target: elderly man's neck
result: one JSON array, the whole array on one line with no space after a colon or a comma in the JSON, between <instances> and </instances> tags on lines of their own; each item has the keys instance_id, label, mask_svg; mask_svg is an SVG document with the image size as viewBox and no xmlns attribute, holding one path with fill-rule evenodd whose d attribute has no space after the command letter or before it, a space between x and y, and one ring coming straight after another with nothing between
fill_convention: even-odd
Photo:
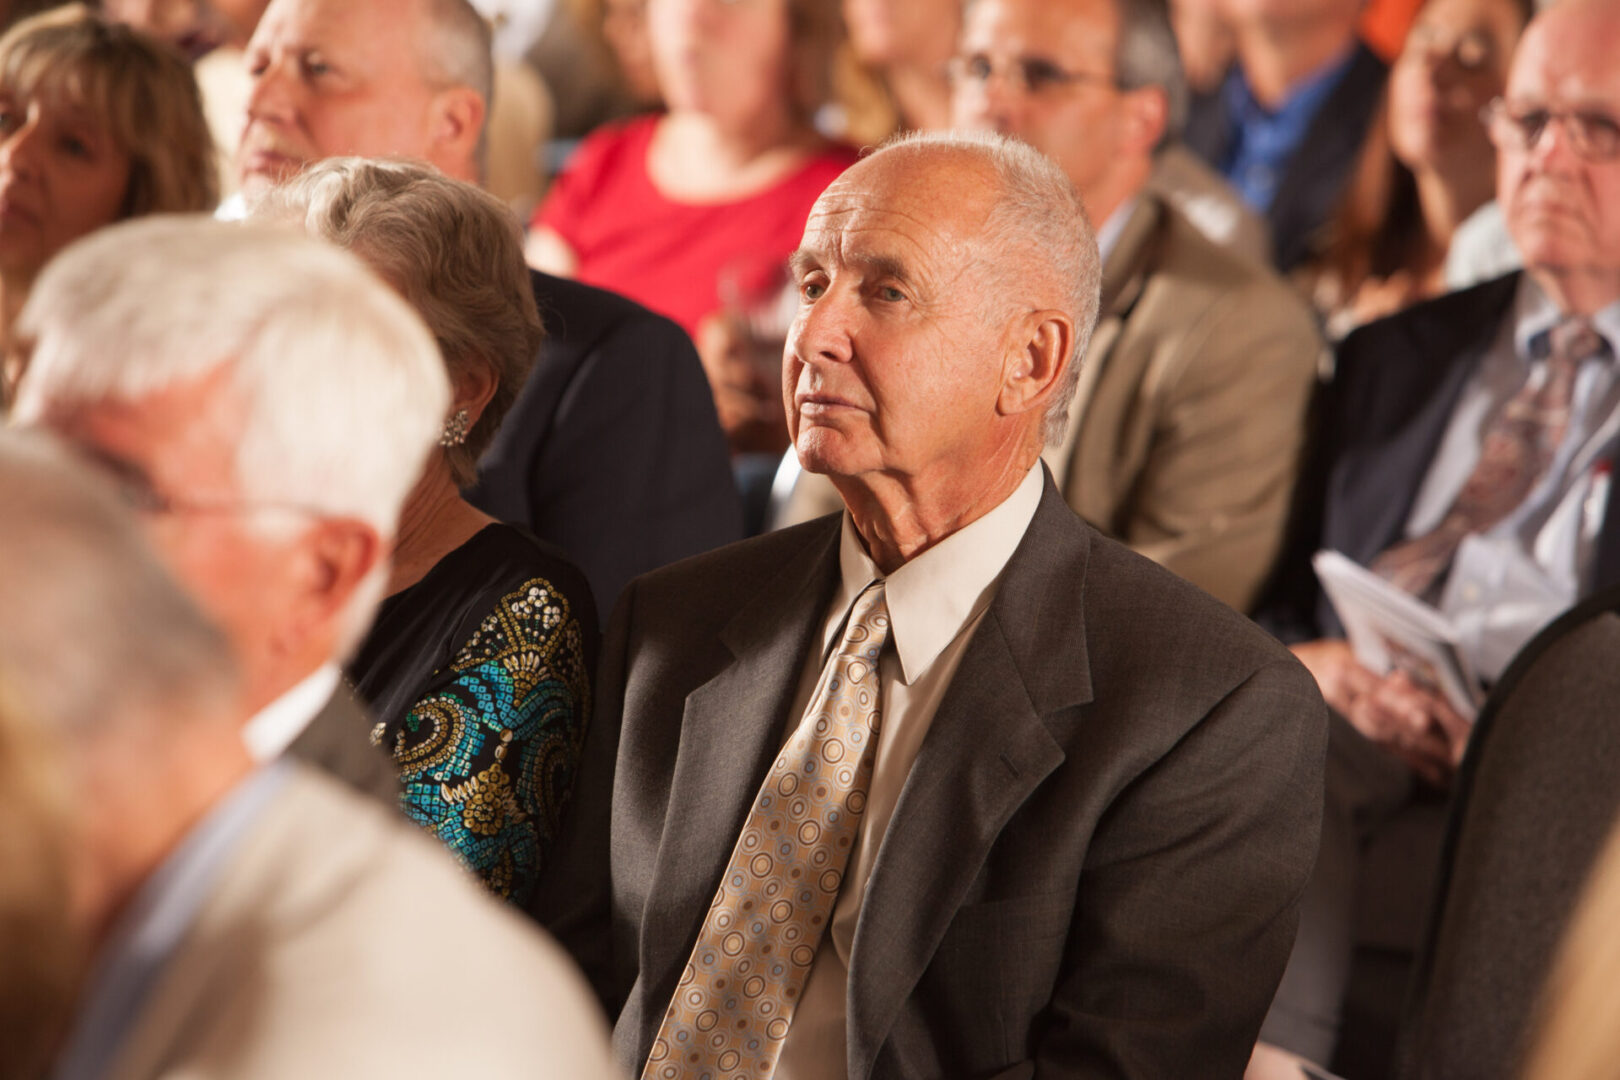
<instances>
[{"instance_id":1,"label":"elderly man's neck","mask_svg":"<svg viewBox=\"0 0 1620 1080\"><path fill-rule=\"evenodd\" d=\"M1564 315L1577 316L1590 316L1620 300L1620 276L1613 271L1538 267L1530 267L1529 272L1547 295Z\"/></svg>"},{"instance_id":2,"label":"elderly man's neck","mask_svg":"<svg viewBox=\"0 0 1620 1080\"><path fill-rule=\"evenodd\" d=\"M833 478L850 512L852 521L873 560L886 575L996 508L1017 489L1039 454L1010 452L969 471L946 462L936 470L917 475L878 474Z\"/></svg>"}]
</instances>

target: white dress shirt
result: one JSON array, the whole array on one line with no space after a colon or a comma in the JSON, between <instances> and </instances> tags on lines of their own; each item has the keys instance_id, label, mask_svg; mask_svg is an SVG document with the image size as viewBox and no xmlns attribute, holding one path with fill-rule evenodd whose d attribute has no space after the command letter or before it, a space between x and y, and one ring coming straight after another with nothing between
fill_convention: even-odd
<instances>
[{"instance_id":1,"label":"white dress shirt","mask_svg":"<svg viewBox=\"0 0 1620 1080\"><path fill-rule=\"evenodd\" d=\"M341 677L341 670L334 662L323 665L268 704L247 721L243 729L243 740L254 760L263 763L279 757L303 731L337 690Z\"/></svg>"},{"instance_id":2,"label":"white dress shirt","mask_svg":"<svg viewBox=\"0 0 1620 1080\"><path fill-rule=\"evenodd\" d=\"M1483 679L1493 682L1532 635L1589 590L1596 539L1608 498L1610 467L1620 426L1620 388L1614 355L1620 343L1620 302L1602 309L1591 321L1610 346L1610 356L1586 360L1576 374L1568 427L1548 469L1519 507L1491 528L1465 537L1455 556L1437 607L1457 628L1459 646ZM1408 538L1432 531L1445 516L1475 468L1489 423L1530 379L1545 379L1546 361L1532 357L1532 341L1563 318L1557 308L1529 275L1524 275L1500 335L1465 386L1416 498L1405 529Z\"/></svg>"},{"instance_id":3,"label":"white dress shirt","mask_svg":"<svg viewBox=\"0 0 1620 1080\"><path fill-rule=\"evenodd\" d=\"M1038 461L1011 495L998 506L908 562L886 577L885 594L891 624L890 642L879 667L882 724L865 809L828 930L824 935L784 1043L775 1076L779 1080L843 1077L846 1072L845 1015L848 971L853 940L870 871L920 746L974 632L995 595L1002 572L1028 528L1041 498L1044 480ZM854 601L871 581L884 577L866 551L846 511L840 543L841 583L826 615L821 653L807 659L794 706L803 717L828 657L837 644Z\"/></svg>"}]
</instances>

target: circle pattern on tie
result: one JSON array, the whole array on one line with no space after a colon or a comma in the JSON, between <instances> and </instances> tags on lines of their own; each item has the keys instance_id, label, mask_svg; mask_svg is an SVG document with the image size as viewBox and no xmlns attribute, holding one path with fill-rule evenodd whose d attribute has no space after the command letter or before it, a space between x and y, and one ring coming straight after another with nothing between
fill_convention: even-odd
<instances>
[{"instance_id":1,"label":"circle pattern on tie","mask_svg":"<svg viewBox=\"0 0 1620 1080\"><path fill-rule=\"evenodd\" d=\"M841 643L826 667L807 713L776 759L756 796L650 1053L643 1080L760 1078L770 1076L836 900L864 808L876 738L881 728L878 664L891 634L882 581L876 581L855 600Z\"/></svg>"}]
</instances>

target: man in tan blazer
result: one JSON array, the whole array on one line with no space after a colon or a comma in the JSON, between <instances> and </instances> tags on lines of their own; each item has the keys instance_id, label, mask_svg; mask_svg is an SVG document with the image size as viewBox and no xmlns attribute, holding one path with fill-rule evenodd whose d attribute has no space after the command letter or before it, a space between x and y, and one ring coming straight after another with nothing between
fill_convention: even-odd
<instances>
[{"instance_id":1,"label":"man in tan blazer","mask_svg":"<svg viewBox=\"0 0 1620 1080\"><path fill-rule=\"evenodd\" d=\"M39 727L66 767L39 783L66 790L74 827L67 852L73 930L96 949L50 1071L58 1080L135 1080L183 1076L250 1078L456 1076L611 1077L605 1026L582 981L553 942L481 891L431 839L373 801L304 764L256 762L239 734L247 698L226 644L159 565L114 489L42 434L0 431L0 482L8 507L0 522L0 565L28 570L0 575L0 683L21 720ZM6 864L6 874L49 873L53 867Z\"/></svg>"},{"instance_id":2,"label":"man in tan blazer","mask_svg":"<svg viewBox=\"0 0 1620 1080\"><path fill-rule=\"evenodd\" d=\"M1303 434L1302 420L1323 348L1310 314L1287 286L1267 270L1216 246L1158 192L1156 155L1177 136L1186 107L1186 89L1163 4L1147 0L974 0L968 11L955 72L953 107L957 127L993 129L1020 137L1056 160L1075 185L1097 230L1104 260L1101 319L1084 359L1068 433L1045 457L1069 504L1090 522L1240 610L1248 609L1278 549Z\"/></svg>"}]
</instances>

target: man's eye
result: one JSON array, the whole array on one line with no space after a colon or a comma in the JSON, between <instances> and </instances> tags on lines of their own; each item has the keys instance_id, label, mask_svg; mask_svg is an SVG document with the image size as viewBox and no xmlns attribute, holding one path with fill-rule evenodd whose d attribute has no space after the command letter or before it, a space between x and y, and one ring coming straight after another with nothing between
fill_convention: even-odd
<instances>
[{"instance_id":1,"label":"man's eye","mask_svg":"<svg viewBox=\"0 0 1620 1080\"><path fill-rule=\"evenodd\" d=\"M1608 157L1620 150L1620 124L1614 118L1602 113L1584 113L1577 116L1578 121L1584 129L1585 140L1599 156Z\"/></svg>"},{"instance_id":2,"label":"man's eye","mask_svg":"<svg viewBox=\"0 0 1620 1080\"><path fill-rule=\"evenodd\" d=\"M826 285L818 280L806 280L800 284L800 293L804 299L813 301L820 298L826 292Z\"/></svg>"},{"instance_id":3,"label":"man's eye","mask_svg":"<svg viewBox=\"0 0 1620 1080\"><path fill-rule=\"evenodd\" d=\"M1025 85L1030 92L1035 93L1055 87L1068 81L1067 73L1048 61L1036 59L1023 61L1022 72Z\"/></svg>"},{"instance_id":4,"label":"man's eye","mask_svg":"<svg viewBox=\"0 0 1620 1080\"><path fill-rule=\"evenodd\" d=\"M329 74L331 70L329 63L325 61L323 57L318 54L308 54L301 61L302 70L306 76L314 78Z\"/></svg>"},{"instance_id":5,"label":"man's eye","mask_svg":"<svg viewBox=\"0 0 1620 1080\"><path fill-rule=\"evenodd\" d=\"M906 300L906 294L899 289L893 286L884 286L879 289L878 294L883 301L892 302L902 302Z\"/></svg>"}]
</instances>

